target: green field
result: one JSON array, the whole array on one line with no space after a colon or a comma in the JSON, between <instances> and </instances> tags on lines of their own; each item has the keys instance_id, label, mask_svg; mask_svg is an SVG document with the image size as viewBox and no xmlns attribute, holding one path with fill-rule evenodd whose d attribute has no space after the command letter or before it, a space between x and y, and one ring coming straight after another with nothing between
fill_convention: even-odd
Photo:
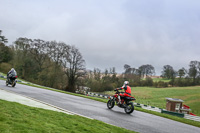
<instances>
[{"instance_id":1,"label":"green field","mask_svg":"<svg viewBox=\"0 0 200 133\"><path fill-rule=\"evenodd\" d=\"M153 82L160 82L158 81L169 82L170 80L171 79L161 78L152 78ZM146 78L141 79L144 80L146 80Z\"/></svg>"},{"instance_id":2,"label":"green field","mask_svg":"<svg viewBox=\"0 0 200 133\"><path fill-rule=\"evenodd\" d=\"M144 87L132 87L132 96L133 96L137 99L136 102L139 103L154 106L166 109L166 97L182 99L184 102L183 104L190 106L191 110L192 108L192 113L193 113L200 116L200 86L195 86L191 87L174 87L162 88ZM107 94L111 95L114 93L112 92L106 92Z\"/></svg>"},{"instance_id":3,"label":"green field","mask_svg":"<svg viewBox=\"0 0 200 133\"><path fill-rule=\"evenodd\" d=\"M158 78L153 78L151 79L155 82L161 81L165 82L169 82L170 80L171 79Z\"/></svg>"},{"instance_id":4,"label":"green field","mask_svg":"<svg viewBox=\"0 0 200 133\"><path fill-rule=\"evenodd\" d=\"M52 133L56 132L57 133L62 133L66 132L73 133L83 133L81 132L90 133L114 133L118 132L125 133L134 132L128 130L107 124L97 120L93 120L78 116L74 115L70 115L58 112L42 109L31 107L16 103L2 100L0 100L0 132L3 133L46 133L44 132Z\"/></svg>"}]
</instances>

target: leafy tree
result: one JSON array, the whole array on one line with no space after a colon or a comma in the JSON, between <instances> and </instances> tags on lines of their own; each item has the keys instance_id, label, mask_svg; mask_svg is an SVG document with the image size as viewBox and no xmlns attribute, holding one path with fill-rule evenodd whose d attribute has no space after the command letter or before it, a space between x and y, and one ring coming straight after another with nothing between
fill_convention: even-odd
<instances>
[{"instance_id":1,"label":"leafy tree","mask_svg":"<svg viewBox=\"0 0 200 133\"><path fill-rule=\"evenodd\" d=\"M124 65L125 73L126 74L131 74L131 66L126 64Z\"/></svg>"},{"instance_id":2,"label":"leafy tree","mask_svg":"<svg viewBox=\"0 0 200 133\"><path fill-rule=\"evenodd\" d=\"M178 70L178 75L180 78L184 77L187 73L186 69L184 67Z\"/></svg>"},{"instance_id":3,"label":"leafy tree","mask_svg":"<svg viewBox=\"0 0 200 133\"><path fill-rule=\"evenodd\" d=\"M124 66L125 71L124 74L127 75L133 74L134 75L140 75L140 70L135 68L133 68L130 66L126 64Z\"/></svg>"},{"instance_id":4,"label":"leafy tree","mask_svg":"<svg viewBox=\"0 0 200 133\"><path fill-rule=\"evenodd\" d=\"M6 37L1 35L2 31L0 29L0 63L5 62L9 62L12 58L13 55L11 50L8 46L4 45L9 41L5 38Z\"/></svg>"},{"instance_id":5,"label":"leafy tree","mask_svg":"<svg viewBox=\"0 0 200 133\"><path fill-rule=\"evenodd\" d=\"M191 61L189 67L190 65L189 71L189 75L192 79L193 77L193 79L194 84L196 79L199 75L200 69L200 62L198 61Z\"/></svg>"},{"instance_id":6,"label":"leafy tree","mask_svg":"<svg viewBox=\"0 0 200 133\"><path fill-rule=\"evenodd\" d=\"M173 68L173 67L169 65L167 65L163 66L162 76L165 77L163 78L171 79L175 78L176 74L176 72Z\"/></svg>"},{"instance_id":7,"label":"leafy tree","mask_svg":"<svg viewBox=\"0 0 200 133\"><path fill-rule=\"evenodd\" d=\"M147 76L149 76L155 74L155 70L153 66L148 64L147 65L143 65L139 67L139 70L142 77Z\"/></svg>"},{"instance_id":8,"label":"leafy tree","mask_svg":"<svg viewBox=\"0 0 200 133\"><path fill-rule=\"evenodd\" d=\"M4 45L6 44L0 43L0 63L4 62L8 62L13 58L13 54L11 48L10 48L7 46Z\"/></svg>"},{"instance_id":9,"label":"leafy tree","mask_svg":"<svg viewBox=\"0 0 200 133\"><path fill-rule=\"evenodd\" d=\"M0 40L0 44L4 44L8 42L8 39L4 36L1 35L2 34L2 30L0 30Z\"/></svg>"},{"instance_id":10,"label":"leafy tree","mask_svg":"<svg viewBox=\"0 0 200 133\"><path fill-rule=\"evenodd\" d=\"M14 57L13 62L16 69L18 73L19 76L20 74L22 79L27 78L30 76L34 77L35 79L37 75L31 72L34 71L35 67L34 66L35 62L33 62L32 57L30 53L30 45L32 42L32 40L27 38L18 38L14 43L13 47L14 51ZM35 76L33 76L34 74Z\"/></svg>"},{"instance_id":11,"label":"leafy tree","mask_svg":"<svg viewBox=\"0 0 200 133\"><path fill-rule=\"evenodd\" d=\"M125 72L123 74L123 78L122 76L120 80L119 78L119 82L117 82L122 84L124 82L122 81L128 80L131 86L138 86L140 84L141 74L140 70L135 68L133 68L130 66L126 64L124 66Z\"/></svg>"}]
</instances>

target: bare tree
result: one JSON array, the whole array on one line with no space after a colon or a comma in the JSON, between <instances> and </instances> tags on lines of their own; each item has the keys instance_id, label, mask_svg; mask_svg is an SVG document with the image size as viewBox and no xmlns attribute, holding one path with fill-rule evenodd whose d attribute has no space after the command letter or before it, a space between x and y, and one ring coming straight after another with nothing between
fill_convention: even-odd
<instances>
[{"instance_id":1,"label":"bare tree","mask_svg":"<svg viewBox=\"0 0 200 133\"><path fill-rule=\"evenodd\" d=\"M30 49L30 46L32 42L32 40L27 38L19 38L13 43L15 43L15 47L14 45L15 50L19 50L24 51L27 53Z\"/></svg>"},{"instance_id":2,"label":"bare tree","mask_svg":"<svg viewBox=\"0 0 200 133\"><path fill-rule=\"evenodd\" d=\"M69 51L69 53L65 53L62 63L64 68L65 74L67 75L68 79L68 85L66 89L69 91L74 92L75 92L75 86L78 79L79 78L85 75L85 62L81 54L78 49L74 46L70 46Z\"/></svg>"},{"instance_id":3,"label":"bare tree","mask_svg":"<svg viewBox=\"0 0 200 133\"><path fill-rule=\"evenodd\" d=\"M94 73L94 79L98 81L100 81L101 77L101 70L98 68L94 68L93 75ZM107 72L107 74L108 74L108 73Z\"/></svg>"},{"instance_id":4,"label":"bare tree","mask_svg":"<svg viewBox=\"0 0 200 133\"><path fill-rule=\"evenodd\" d=\"M65 55L67 55L69 50L70 46L62 42L50 41L52 42L47 42L47 52L49 56L57 65L62 63L63 57Z\"/></svg>"},{"instance_id":5,"label":"bare tree","mask_svg":"<svg viewBox=\"0 0 200 133\"><path fill-rule=\"evenodd\" d=\"M33 56L38 65L39 69L39 72L41 72L43 68L42 68L45 61L45 58L46 60L48 56L47 53L47 43L43 40L38 39L34 39L30 45L30 52Z\"/></svg>"},{"instance_id":6,"label":"bare tree","mask_svg":"<svg viewBox=\"0 0 200 133\"><path fill-rule=\"evenodd\" d=\"M69 49L69 45L68 45L63 42L62 42L51 41L46 43L47 45L47 53L51 61L55 63L51 63L52 70L51 73L50 81L50 86L52 87L59 83L60 81L60 84L63 84L63 82L61 82L61 77L64 77L64 75L62 67L63 67L62 64L63 58L65 54L67 56ZM58 83L55 83L56 82Z\"/></svg>"}]
</instances>

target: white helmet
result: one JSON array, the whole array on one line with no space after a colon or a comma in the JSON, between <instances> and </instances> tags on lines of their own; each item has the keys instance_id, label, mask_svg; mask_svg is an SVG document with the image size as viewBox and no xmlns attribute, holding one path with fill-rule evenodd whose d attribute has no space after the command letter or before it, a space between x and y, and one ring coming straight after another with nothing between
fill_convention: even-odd
<instances>
[{"instance_id":1,"label":"white helmet","mask_svg":"<svg viewBox=\"0 0 200 133\"><path fill-rule=\"evenodd\" d=\"M128 85L130 83L128 81L124 81L124 85Z\"/></svg>"}]
</instances>

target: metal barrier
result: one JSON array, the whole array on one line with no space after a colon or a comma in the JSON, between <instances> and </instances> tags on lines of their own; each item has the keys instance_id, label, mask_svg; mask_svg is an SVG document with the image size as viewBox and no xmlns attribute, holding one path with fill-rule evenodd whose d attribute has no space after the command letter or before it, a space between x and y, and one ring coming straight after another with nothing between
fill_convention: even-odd
<instances>
[{"instance_id":1,"label":"metal barrier","mask_svg":"<svg viewBox=\"0 0 200 133\"><path fill-rule=\"evenodd\" d=\"M165 110L161 110L161 113L168 114L175 116L182 117L183 119L184 115L185 114L181 113L173 112Z\"/></svg>"},{"instance_id":2,"label":"metal barrier","mask_svg":"<svg viewBox=\"0 0 200 133\"><path fill-rule=\"evenodd\" d=\"M199 121L200 123L200 117L199 116L195 116L187 114L185 114L184 118L187 119L194 120L195 121Z\"/></svg>"}]
</instances>

